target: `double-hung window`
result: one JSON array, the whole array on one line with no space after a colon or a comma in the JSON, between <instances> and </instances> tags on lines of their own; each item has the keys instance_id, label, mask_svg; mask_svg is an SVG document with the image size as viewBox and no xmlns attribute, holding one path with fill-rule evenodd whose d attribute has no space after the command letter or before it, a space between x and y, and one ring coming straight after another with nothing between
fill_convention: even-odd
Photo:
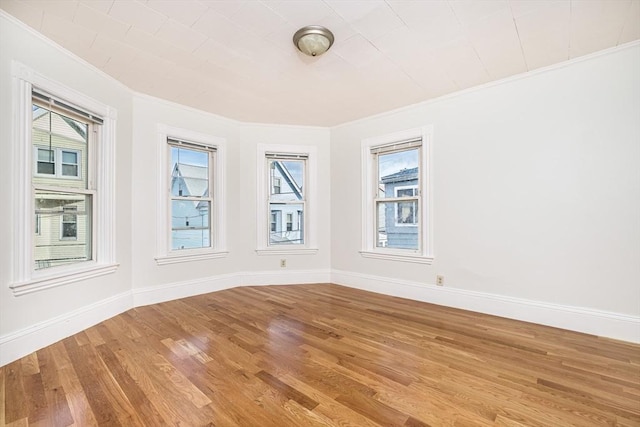
<instances>
[{"instance_id":1,"label":"double-hung window","mask_svg":"<svg viewBox=\"0 0 640 427\"><path fill-rule=\"evenodd\" d=\"M115 141L116 110L59 83L15 61L12 66L14 88L13 109L16 113L13 158L16 169L12 204L14 215L11 288L16 296L110 273L117 269L115 257Z\"/></svg>"},{"instance_id":2,"label":"double-hung window","mask_svg":"<svg viewBox=\"0 0 640 427\"><path fill-rule=\"evenodd\" d=\"M271 191L267 203L272 223L267 244L271 246L290 245L304 245L305 239L304 225L306 197L306 164L308 156L303 154L289 154L267 153L266 158Z\"/></svg>"},{"instance_id":3,"label":"double-hung window","mask_svg":"<svg viewBox=\"0 0 640 427\"><path fill-rule=\"evenodd\" d=\"M211 209L214 201L210 189L212 185L212 167L215 163L216 148L173 139L168 139L171 155L170 199L171 227L171 251L179 251L193 249L211 248L212 242Z\"/></svg>"},{"instance_id":4,"label":"double-hung window","mask_svg":"<svg viewBox=\"0 0 640 427\"><path fill-rule=\"evenodd\" d=\"M34 172L32 178L35 214L39 223L33 226L40 233L34 233L34 269L41 270L95 260L95 254L93 225L96 220L94 210L96 193L95 178L95 156L93 152L103 120L34 90L32 101L32 123L31 140L35 159Z\"/></svg>"},{"instance_id":5,"label":"double-hung window","mask_svg":"<svg viewBox=\"0 0 640 427\"><path fill-rule=\"evenodd\" d=\"M156 262L160 265L221 257L226 256L224 220L224 170L225 140L189 130L171 127L159 123L158 127L159 143L159 165L157 220L157 251Z\"/></svg>"},{"instance_id":6,"label":"double-hung window","mask_svg":"<svg viewBox=\"0 0 640 427\"><path fill-rule=\"evenodd\" d=\"M363 256L426 263L431 262L431 193L429 185L430 181L430 145L431 133L429 128L421 128L381 137L364 140L362 146L363 176L363 248L361 252Z\"/></svg>"},{"instance_id":7,"label":"double-hung window","mask_svg":"<svg viewBox=\"0 0 640 427\"><path fill-rule=\"evenodd\" d=\"M317 251L316 244L315 228L311 222L315 220L314 205L316 173L315 147L258 144L258 199L257 252L261 254L308 253Z\"/></svg>"}]
</instances>

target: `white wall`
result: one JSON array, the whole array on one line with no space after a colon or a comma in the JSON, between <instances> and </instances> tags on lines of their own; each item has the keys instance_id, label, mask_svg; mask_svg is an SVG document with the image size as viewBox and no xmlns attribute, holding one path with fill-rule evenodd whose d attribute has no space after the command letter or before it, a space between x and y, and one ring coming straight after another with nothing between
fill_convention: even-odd
<instances>
[{"instance_id":1,"label":"white wall","mask_svg":"<svg viewBox=\"0 0 640 427\"><path fill-rule=\"evenodd\" d=\"M282 283L287 281L286 276L293 271L301 274L292 280L313 281L315 272L328 281L330 266L329 198L329 130L324 128L246 124L144 96L135 96L134 100L133 197L133 259L135 267L133 283L134 293L147 296L138 298L141 303L152 302L235 285L246 284ZM156 218L153 214L157 200L156 183L159 172L156 160L159 148L157 129L158 123L226 139L226 196L227 242L228 256L221 258L158 266L154 258L156 254ZM319 250L316 254L300 255L257 255L256 250L256 156L258 143L317 146L320 185L317 203L322 221L311 225L318 227ZM280 268L280 258L287 258L287 268ZM197 286L184 286L184 282L196 282ZM219 277L233 275L220 282ZM182 285L169 288L173 283Z\"/></svg>"},{"instance_id":2,"label":"white wall","mask_svg":"<svg viewBox=\"0 0 640 427\"><path fill-rule=\"evenodd\" d=\"M599 318L640 329L640 54L638 45L544 72L329 129L241 123L136 94L0 12L0 183L0 200L9 201L17 173L11 162L12 141L11 60L16 60L57 81L117 109L116 251L120 266L117 273L16 297L10 292L12 209L0 209L0 288L0 366L130 307L238 285L328 281L488 312L638 341L640 334L597 327ZM360 140L427 124L434 124L435 261L432 266L361 258L360 254ZM156 265L155 219L158 142L156 124L161 123L227 139L227 257L162 266ZM311 255L256 255L256 152L259 143L314 145L318 154L318 253ZM515 311L520 307L529 310L537 303L540 310L528 318ZM445 276L445 288L433 287L436 272ZM548 321L543 316L551 310L559 317ZM589 327L576 326L576 319L584 318ZM287 269L280 269L279 260L287 257Z\"/></svg>"},{"instance_id":3,"label":"white wall","mask_svg":"<svg viewBox=\"0 0 640 427\"><path fill-rule=\"evenodd\" d=\"M13 333L74 311L85 309L93 304L126 292L131 289L131 184L132 108L130 91L122 85L107 77L97 73L94 68L61 51L58 47L0 13L0 144L2 151L0 158L0 200L4 201L0 212L0 268L0 343ZM117 261L120 265L117 273L17 297L9 290L11 267L15 259L11 243L14 220L11 216L12 208L12 190L20 173L12 164L12 150L21 142L12 140L13 113L12 108L12 89L11 60L16 60L43 75L117 110L116 181L116 224L118 231L116 238Z\"/></svg>"},{"instance_id":4,"label":"white wall","mask_svg":"<svg viewBox=\"0 0 640 427\"><path fill-rule=\"evenodd\" d=\"M329 129L323 128L262 125L242 123L142 95L138 95L17 21L0 12L0 140L4 149L0 169L0 200L10 201L12 184L18 175L11 165L12 133L11 61L16 60L53 80L117 109L117 206L116 231L118 272L113 274L16 297L9 288L13 255L10 250L13 224L11 209L0 209L0 239L7 243L0 248L0 366L134 306L241 285L328 282L330 277L330 208L329 163L330 158ZM227 257L159 266L156 262L156 219L158 135L158 123L227 139L226 181ZM316 254L294 255L256 255L256 156L258 143L308 145L316 146L319 182L317 198L318 212L318 250ZM287 258L287 268L280 268L280 258Z\"/></svg>"},{"instance_id":5,"label":"white wall","mask_svg":"<svg viewBox=\"0 0 640 427\"><path fill-rule=\"evenodd\" d=\"M636 339L640 340L640 190L640 45L636 45L559 67L337 127L332 130L332 265L337 281L382 292L438 301L438 291L465 290L467 296L502 296L522 302L538 302L632 316ZM363 258L358 252L361 242L360 140L427 124L434 126L434 262L432 266ZM392 285L373 285L381 277L402 280L406 286ZM436 274L445 275L445 288L434 288ZM449 301L464 297L464 292L450 294ZM491 306L477 307L483 311L493 312Z\"/></svg>"}]
</instances>

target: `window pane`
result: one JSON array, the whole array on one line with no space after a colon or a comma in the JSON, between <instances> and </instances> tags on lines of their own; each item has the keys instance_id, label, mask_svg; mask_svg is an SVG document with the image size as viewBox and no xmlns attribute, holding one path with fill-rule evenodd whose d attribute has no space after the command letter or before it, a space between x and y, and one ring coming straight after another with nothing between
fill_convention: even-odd
<instances>
[{"instance_id":1,"label":"window pane","mask_svg":"<svg viewBox=\"0 0 640 427\"><path fill-rule=\"evenodd\" d=\"M378 198L402 197L406 194L396 196L395 187L418 186L418 179L419 175L418 171L419 163L419 148L379 155L378 158Z\"/></svg>"},{"instance_id":2,"label":"window pane","mask_svg":"<svg viewBox=\"0 0 640 427\"><path fill-rule=\"evenodd\" d=\"M296 201L304 199L303 181L304 179L304 168L305 162L302 160L279 160L269 159L270 187L270 199L274 201Z\"/></svg>"},{"instance_id":3,"label":"window pane","mask_svg":"<svg viewBox=\"0 0 640 427\"><path fill-rule=\"evenodd\" d=\"M400 249L419 249L418 232L418 219L417 202L411 201L409 202L377 202L377 219L376 246ZM401 222L403 221L413 221L411 222Z\"/></svg>"},{"instance_id":4,"label":"window pane","mask_svg":"<svg viewBox=\"0 0 640 427\"><path fill-rule=\"evenodd\" d=\"M416 195L415 188L396 188L396 197L411 197L415 195Z\"/></svg>"},{"instance_id":5,"label":"window pane","mask_svg":"<svg viewBox=\"0 0 640 427\"><path fill-rule=\"evenodd\" d=\"M210 238L211 234L210 225L210 219L211 203L206 201L171 200L171 240L172 250L203 248L211 247Z\"/></svg>"},{"instance_id":6,"label":"window pane","mask_svg":"<svg viewBox=\"0 0 640 427\"><path fill-rule=\"evenodd\" d=\"M37 226L38 233L34 238L35 243L34 248L35 269L41 269L91 260L92 250L91 246L92 226L91 222L92 196L72 193L42 191L37 190L35 194L35 213L38 217Z\"/></svg>"},{"instance_id":7,"label":"window pane","mask_svg":"<svg viewBox=\"0 0 640 427\"><path fill-rule=\"evenodd\" d=\"M37 151L38 160L37 163L37 174L46 174L55 175L55 163L54 151L52 150L38 148Z\"/></svg>"},{"instance_id":8,"label":"window pane","mask_svg":"<svg viewBox=\"0 0 640 427\"><path fill-rule=\"evenodd\" d=\"M62 174L65 176L78 176L78 167L74 165L62 165Z\"/></svg>"},{"instance_id":9,"label":"window pane","mask_svg":"<svg viewBox=\"0 0 640 427\"><path fill-rule=\"evenodd\" d=\"M406 202L397 202L396 221L396 225L417 225L417 214L418 206L416 201Z\"/></svg>"},{"instance_id":10,"label":"window pane","mask_svg":"<svg viewBox=\"0 0 640 427\"><path fill-rule=\"evenodd\" d=\"M209 193L209 152L188 149L175 147L171 147L171 195L176 196L206 197Z\"/></svg>"},{"instance_id":11,"label":"window pane","mask_svg":"<svg viewBox=\"0 0 640 427\"><path fill-rule=\"evenodd\" d=\"M75 152L62 151L62 161L63 163L72 164L77 164L77 153Z\"/></svg>"},{"instance_id":12,"label":"window pane","mask_svg":"<svg viewBox=\"0 0 640 427\"><path fill-rule=\"evenodd\" d=\"M63 211L61 219L61 228L60 239L77 239L78 232L77 225L77 206L71 205L63 205Z\"/></svg>"},{"instance_id":13,"label":"window pane","mask_svg":"<svg viewBox=\"0 0 640 427\"><path fill-rule=\"evenodd\" d=\"M270 203L270 208L271 228L269 242L270 245L291 244L304 244L304 216L303 212L304 208L304 204L294 204Z\"/></svg>"},{"instance_id":14,"label":"window pane","mask_svg":"<svg viewBox=\"0 0 640 427\"><path fill-rule=\"evenodd\" d=\"M38 162L37 165L37 173L40 174L46 174L55 175L55 164L53 163Z\"/></svg>"},{"instance_id":15,"label":"window pane","mask_svg":"<svg viewBox=\"0 0 640 427\"><path fill-rule=\"evenodd\" d=\"M54 150L42 149L38 148L38 161L44 162L48 162L53 163L55 159L54 158Z\"/></svg>"}]
</instances>

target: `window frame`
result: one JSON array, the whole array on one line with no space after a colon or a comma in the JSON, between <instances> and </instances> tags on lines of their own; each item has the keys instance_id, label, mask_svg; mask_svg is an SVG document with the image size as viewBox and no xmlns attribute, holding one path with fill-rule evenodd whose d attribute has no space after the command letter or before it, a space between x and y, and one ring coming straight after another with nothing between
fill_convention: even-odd
<instances>
[{"instance_id":1,"label":"window frame","mask_svg":"<svg viewBox=\"0 0 640 427\"><path fill-rule=\"evenodd\" d=\"M12 154L14 169L11 199L14 203L13 214L13 231L12 272L9 286L14 295L18 296L112 273L117 270L115 247L115 146L117 111L112 107L76 91L33 70L17 61L11 61L13 83L12 109L14 116L12 123L12 136L20 144L14 144ZM34 91L45 94L92 116L102 118L102 123L99 127L99 143L95 144L94 152L96 169L95 194L92 199L94 214L92 245L93 254L91 260L67 265L36 270L34 264L35 225L32 216L35 211L35 190L32 181L37 166L33 160L34 146L32 142L32 108Z\"/></svg>"},{"instance_id":2,"label":"window frame","mask_svg":"<svg viewBox=\"0 0 640 427\"><path fill-rule=\"evenodd\" d=\"M259 143L257 147L256 168L257 172L256 183L257 187L256 196L257 215L256 222L256 254L263 255L314 254L318 252L317 241L317 227L316 222L318 217L317 210L317 148L313 146L299 145L269 144ZM271 225L270 201L271 183L268 165L269 156L274 154L286 157L297 156L306 157L305 173L303 185L304 201L294 203L303 204L304 244L287 244L269 245Z\"/></svg>"},{"instance_id":3,"label":"window frame","mask_svg":"<svg viewBox=\"0 0 640 427\"><path fill-rule=\"evenodd\" d=\"M222 258L228 255L226 244L225 184L226 146L226 139L190 130L159 123L157 127L158 143L158 163L157 168L159 179L157 180L156 253L155 261L159 265L173 264L208 259ZM171 170L171 159L169 139L186 142L207 149L215 151L215 155L209 157L209 199L211 203L211 209L209 213L210 231L210 246L205 248L192 248L173 250L171 236L171 184L170 180Z\"/></svg>"},{"instance_id":4,"label":"window frame","mask_svg":"<svg viewBox=\"0 0 640 427\"><path fill-rule=\"evenodd\" d=\"M433 201L432 178L433 173L432 160L432 142L433 126L424 126L389 134L365 139L361 141L362 201L361 213L362 217L362 246L360 253L362 257L427 264L431 264L434 258L433 253ZM405 142L419 139L421 143L419 153L419 187L418 224L397 224L402 226L418 227L419 235L419 246L418 250L381 247L376 246L376 238L378 231L378 203L398 201L397 197L386 199L379 199L377 194L378 184L378 171L377 156L372 154L372 150L380 149L380 147L397 146L400 152ZM394 217L398 209L394 209Z\"/></svg>"}]
</instances>

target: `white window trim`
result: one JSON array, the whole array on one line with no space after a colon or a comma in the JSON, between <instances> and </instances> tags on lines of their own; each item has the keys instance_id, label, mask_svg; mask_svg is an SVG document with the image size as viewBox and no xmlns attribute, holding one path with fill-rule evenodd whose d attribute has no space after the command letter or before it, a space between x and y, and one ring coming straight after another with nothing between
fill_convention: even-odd
<instances>
[{"instance_id":1,"label":"white window trim","mask_svg":"<svg viewBox=\"0 0 640 427\"><path fill-rule=\"evenodd\" d=\"M261 255L289 255L314 254L318 252L317 241L318 216L317 211L317 148L313 146L273 144L258 144L256 164L257 168L257 195L256 204L257 208L256 227L256 254ZM305 196L305 233L304 244L269 246L268 241L271 219L268 207L270 183L268 177L266 153L278 153L296 155L306 155Z\"/></svg>"},{"instance_id":2,"label":"white window trim","mask_svg":"<svg viewBox=\"0 0 640 427\"><path fill-rule=\"evenodd\" d=\"M117 270L115 251L115 145L117 110L61 84L43 75L16 61L12 61L12 81L13 85L12 98L12 130L13 140L20 142L13 145L12 155L14 168L12 172L13 180L11 199L14 203L13 212L13 226L12 276L10 286L14 295L18 296L112 273ZM96 171L97 176L95 204L96 214L93 243L96 255L91 261L39 270L34 270L34 254L33 247L35 235L32 218L35 204L32 183L33 170L31 133L32 129L31 117L32 91L34 87L52 94L90 112L102 117L101 139L96 148L100 165Z\"/></svg>"},{"instance_id":3,"label":"white window trim","mask_svg":"<svg viewBox=\"0 0 640 427\"><path fill-rule=\"evenodd\" d=\"M432 179L433 175L432 156L432 144L433 126L424 126L381 136L364 139L361 144L362 184L362 249L360 253L363 257L425 264L431 264L433 260L433 192ZM422 202L419 208L419 217L422 228L420 246L419 251L403 249L383 248L376 247L375 237L376 225L376 213L374 207L374 192L377 173L371 151L373 147L411 140L411 139L421 138L422 142L420 165L420 180L422 184L422 192L426 193L426 197L422 197Z\"/></svg>"},{"instance_id":4,"label":"white window trim","mask_svg":"<svg viewBox=\"0 0 640 427\"><path fill-rule=\"evenodd\" d=\"M163 124L157 124L158 142L158 179L156 203L157 221L156 244L157 255L155 259L158 265L163 265L226 257L228 253L226 246L226 217L224 208L226 204L225 191L226 139ZM168 138L189 141L216 149L215 164L211 165L213 173L212 210L210 214L210 221L212 233L211 246L207 248L185 249L175 251L171 250L170 191L170 147L167 141Z\"/></svg>"}]
</instances>

